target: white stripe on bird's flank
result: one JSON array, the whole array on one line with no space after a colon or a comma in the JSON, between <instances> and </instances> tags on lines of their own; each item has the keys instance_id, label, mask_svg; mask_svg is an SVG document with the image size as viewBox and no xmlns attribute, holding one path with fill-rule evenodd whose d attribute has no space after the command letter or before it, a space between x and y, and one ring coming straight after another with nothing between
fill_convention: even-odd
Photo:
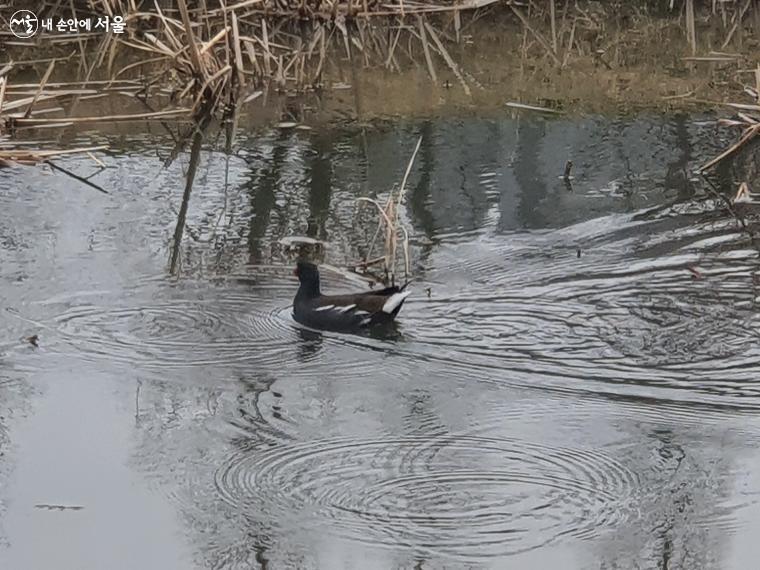
<instances>
[{"instance_id":1,"label":"white stripe on bird's flank","mask_svg":"<svg viewBox=\"0 0 760 570\"><path fill-rule=\"evenodd\" d=\"M326 306L322 306L315 309L317 311L321 311L330 310L334 308L334 305L324 305Z\"/></svg>"},{"instance_id":2,"label":"white stripe on bird's flank","mask_svg":"<svg viewBox=\"0 0 760 570\"><path fill-rule=\"evenodd\" d=\"M360 326L364 326L370 323L371 319L372 321L371 317L367 317L363 319L362 319L360 323Z\"/></svg>"},{"instance_id":3,"label":"white stripe on bird's flank","mask_svg":"<svg viewBox=\"0 0 760 570\"><path fill-rule=\"evenodd\" d=\"M351 310L356 307L356 304L352 304L345 306L338 309L339 312L344 313Z\"/></svg>"},{"instance_id":4,"label":"white stripe on bird's flank","mask_svg":"<svg viewBox=\"0 0 760 570\"><path fill-rule=\"evenodd\" d=\"M389 314L393 312L404 300L407 297L411 294L411 291L405 291L396 293L390 296L383 306L382 311Z\"/></svg>"}]
</instances>

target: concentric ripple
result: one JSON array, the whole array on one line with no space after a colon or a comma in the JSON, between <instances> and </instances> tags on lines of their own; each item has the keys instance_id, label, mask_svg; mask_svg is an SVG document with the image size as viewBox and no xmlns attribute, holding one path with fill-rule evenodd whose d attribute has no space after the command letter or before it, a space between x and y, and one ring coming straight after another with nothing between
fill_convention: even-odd
<instances>
[{"instance_id":1,"label":"concentric ripple","mask_svg":"<svg viewBox=\"0 0 760 570\"><path fill-rule=\"evenodd\" d=\"M301 327L292 318L292 309L286 301L268 299L262 304L259 291L250 293L225 290L208 294L206 298L179 298L120 307L110 307L91 304L78 304L54 318L54 327L66 342L59 350L69 351L72 344L87 361L106 360L140 366L145 369L177 369L198 366L220 366L254 362L258 371L267 370L288 373L289 377L336 376L349 379L358 376L368 361L383 361L388 348L383 342L360 337L353 338L337 334L325 334ZM403 360L384 364L383 373L390 376L403 373ZM324 347L342 347L345 358L326 357Z\"/></svg>"},{"instance_id":2,"label":"concentric ripple","mask_svg":"<svg viewBox=\"0 0 760 570\"><path fill-rule=\"evenodd\" d=\"M484 557L497 556L533 549L566 536L593 537L631 512L637 479L631 470L596 450L556 449L515 440L468 436L410 437L382 440L331 439L282 446L234 455L217 473L217 487L225 501L252 517L265 510L272 518L319 528L323 525L340 536L375 545L391 546L400 544L446 556Z\"/></svg>"},{"instance_id":3,"label":"concentric ripple","mask_svg":"<svg viewBox=\"0 0 760 570\"><path fill-rule=\"evenodd\" d=\"M280 309L260 311L246 303L245 299L219 297L212 301L196 300L174 300L147 305L113 308L90 305L77 307L58 316L55 321L58 330L69 343L74 345L89 359L102 359L154 367L178 367L234 363L254 359L262 363L276 363L293 343L294 332Z\"/></svg>"}]
</instances>

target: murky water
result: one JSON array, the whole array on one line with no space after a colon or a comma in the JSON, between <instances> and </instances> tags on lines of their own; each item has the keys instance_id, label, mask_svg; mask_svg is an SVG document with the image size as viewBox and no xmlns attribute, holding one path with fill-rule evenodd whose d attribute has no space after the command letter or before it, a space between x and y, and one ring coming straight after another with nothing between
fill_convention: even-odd
<instances>
[{"instance_id":1,"label":"murky water","mask_svg":"<svg viewBox=\"0 0 760 570\"><path fill-rule=\"evenodd\" d=\"M760 520L760 355L755 280L757 254L732 220L704 198L704 184L691 171L720 147L713 126L693 117L678 116L619 119L450 120L251 133L238 141L232 157L205 143L190 200L182 207L187 154L165 168L172 142L154 134L112 137L108 168L94 177L109 196L40 168L0 169L0 325L1 568L507 568L748 568L754 564ZM372 227L356 208L357 196L382 194L400 179L418 136L424 140L411 178L405 216L411 228L416 293L403 308L398 333L389 339L307 333L295 326L288 311L296 285L277 239L298 233L327 240L330 263L354 261ZM173 234L183 209L186 215L175 276L169 272ZM70 158L60 164L85 176L98 168L88 158ZM357 286L327 272L324 287L338 291ZM575 162L571 189L560 178L567 158ZM38 333L39 348L18 340ZM84 132L72 144L99 138Z\"/></svg>"}]
</instances>

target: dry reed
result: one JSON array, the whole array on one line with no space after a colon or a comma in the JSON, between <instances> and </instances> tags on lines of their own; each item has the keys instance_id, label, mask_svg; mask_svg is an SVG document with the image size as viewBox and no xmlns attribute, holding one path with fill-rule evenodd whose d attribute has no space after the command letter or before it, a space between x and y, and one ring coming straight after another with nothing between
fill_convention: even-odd
<instances>
[{"instance_id":1,"label":"dry reed","mask_svg":"<svg viewBox=\"0 0 760 570\"><path fill-rule=\"evenodd\" d=\"M142 94L173 81L172 100L188 108L190 116L197 120L202 113L213 113L237 102L271 83L278 89L299 90L320 88L326 63L335 47L360 54L366 64L373 60L400 69L398 45L408 44L406 54L414 61L414 43L419 44L432 78L436 82L435 59L439 60L453 72L468 94L470 89L465 77L445 46L445 27L455 22L458 39L464 13L470 13L474 19L497 4L497 0L440 0L429 2L408 0L397 4L373 0L244 0L227 4L221 0L216 8L210 1L197 4L179 0L169 5L158 0L138 4L130 0L79 0L46 6L39 17L65 18L75 13L82 17L93 17L103 14L124 16L127 25L124 35L75 33L53 38L59 43L76 44L77 48L68 58L79 56L87 80L107 61L113 81L127 74L141 74ZM41 82L29 109L53 96L46 88L49 72ZM110 69L117 53L132 61L118 69ZM38 59L37 63L48 62L52 73L54 59Z\"/></svg>"},{"instance_id":2,"label":"dry reed","mask_svg":"<svg viewBox=\"0 0 760 570\"><path fill-rule=\"evenodd\" d=\"M422 141L420 136L408 163L402 180L397 192L391 191L384 206L376 200L365 197L358 198L359 202L372 203L378 211L379 219L377 227L363 260L355 265L367 271L369 267L382 263L382 275L380 279L386 285L396 285L396 275L398 244L400 238L402 243L404 263L404 276L405 282L409 281L411 273L409 250L409 235L400 217L401 209L404 200L407 183L414 162ZM377 240L382 232L384 239L384 255L372 258Z\"/></svg>"},{"instance_id":3,"label":"dry reed","mask_svg":"<svg viewBox=\"0 0 760 570\"><path fill-rule=\"evenodd\" d=\"M46 40L77 47L66 58L78 57L88 88L95 87L90 77L106 63L112 80L98 89L112 88L123 74L140 75L139 88L128 85L128 92L145 98L170 86L172 102L189 109L189 116L197 121L200 115L226 109L269 85L288 90L318 89L322 85L327 61L345 51L354 66L358 54L365 65L376 61L391 69L402 69L402 57L424 66L434 82L440 77L440 64L451 71L468 95L474 83L455 60L449 44L462 41L462 30L487 14L511 14L525 31L527 40L523 52L542 54L553 67L565 68L573 57L589 57L610 66L599 54L618 44L598 22L616 18L615 10L597 2L544 1L451 0L386 2L379 0L247 0L192 3L182 0L167 2L156 0L137 3L132 0L74 0L46 4L39 16L44 18L89 17L122 15L126 21L125 34L96 34L89 32L54 34ZM698 55L701 24L714 12L715 2L685 0L680 11L670 0L653 0L626 9L645 26L652 18L647 14L657 6L668 6L672 15L682 23L692 58L713 56ZM750 20L750 1L720 2L721 17L725 31L721 49L741 39L744 25ZM49 97L45 75L27 111ZM130 61L119 69L110 69L119 54ZM751 8L760 26L760 8ZM43 57L36 62L48 62L52 71L53 60ZM0 77L8 70L1 68Z\"/></svg>"},{"instance_id":4,"label":"dry reed","mask_svg":"<svg viewBox=\"0 0 760 570\"><path fill-rule=\"evenodd\" d=\"M131 0L74 0L44 4L39 18L121 16L126 20L125 34L80 33L54 34L45 39L69 55L0 63L0 130L10 133L26 128L55 128L98 121L147 120L192 120L198 125L219 112L236 118L240 107L271 87L279 90L300 91L321 88L329 62L345 52L355 75L356 66L376 62L390 69L400 70L406 61L422 66L436 82L446 68L454 75L467 96L478 83L454 59L451 45L462 41L463 33L486 14L509 16L524 31L523 56L532 52L559 70L579 58L590 58L611 67L601 54L626 49L600 22L613 21L614 10L599 2L544 1L451 0L386 2L379 0L247 0L192 3L185 0L135 2ZM720 14L716 14L714 1L686 0L682 3L654 0L626 8L643 26L651 25L653 7L667 7L684 35L690 54L685 59L695 65L700 61L739 61L739 55L700 51L706 21L713 19L722 24L721 50L740 42L748 26L760 27L760 8L747 0L720 3ZM106 117L77 117L73 112L79 100L115 93L143 102L150 112ZM46 63L47 67L38 84L11 85L10 78L17 66ZM51 81L58 62L78 60L82 79L63 83ZM511 106L551 112L538 106L515 102ZM758 132L751 124L741 145ZM10 46L30 46L29 42L5 42ZM106 78L92 79L105 70ZM760 83L760 74L753 69L756 82ZM70 102L67 114L60 107ZM113 64L126 59L120 68ZM191 140L187 133L179 139Z\"/></svg>"}]
</instances>

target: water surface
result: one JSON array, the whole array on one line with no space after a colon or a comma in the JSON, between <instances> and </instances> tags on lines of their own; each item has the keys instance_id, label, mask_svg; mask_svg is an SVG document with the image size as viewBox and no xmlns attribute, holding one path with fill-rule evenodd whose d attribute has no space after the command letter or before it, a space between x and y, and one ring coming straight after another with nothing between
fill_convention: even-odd
<instances>
[{"instance_id":1,"label":"water surface","mask_svg":"<svg viewBox=\"0 0 760 570\"><path fill-rule=\"evenodd\" d=\"M3 568L397 568L544 567L583 568L747 568L755 558L758 523L760 400L755 273L757 254L734 221L705 196L705 184L692 171L721 147L712 125L694 116L667 117L479 120L475 118L247 132L227 156L212 139L204 141L194 187L183 207L187 153L165 168L173 141L151 132L111 138L106 170L93 177L109 196L41 168L0 169L0 325L0 501ZM379 338L309 333L293 324L289 308L296 285L278 239L295 233L327 241L327 260L337 266L356 260L374 228L369 210L356 211L357 196L383 196L399 180L419 136L424 138L409 184L404 217L410 228L416 293L404 306L397 335ZM88 158L69 158L60 164L85 176L98 168ZM174 273L170 269L175 228L184 211L185 221ZM324 274L325 288L337 291L357 286L336 274ZM559 179L568 158L575 163L571 187ZM95 133L80 133L72 145L99 139ZM19 339L38 333L38 349Z\"/></svg>"}]
</instances>

